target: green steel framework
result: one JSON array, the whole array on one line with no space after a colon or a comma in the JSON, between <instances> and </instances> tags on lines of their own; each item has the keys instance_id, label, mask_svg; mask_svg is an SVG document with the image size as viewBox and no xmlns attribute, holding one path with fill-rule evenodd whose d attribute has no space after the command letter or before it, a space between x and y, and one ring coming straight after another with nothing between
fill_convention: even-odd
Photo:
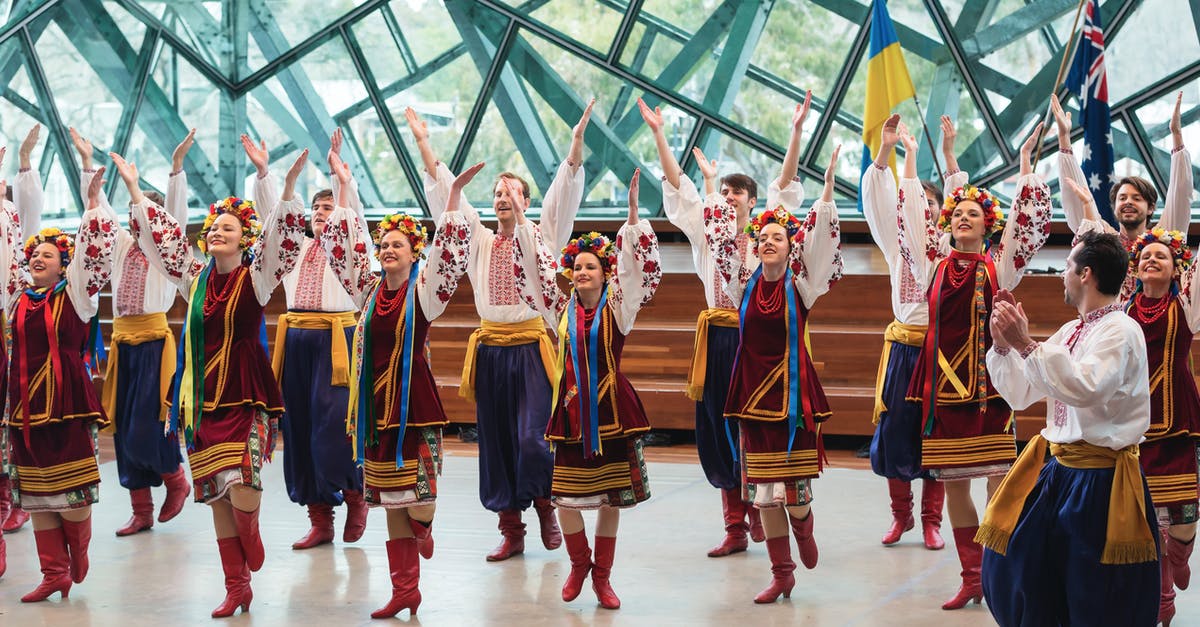
<instances>
[{"instance_id":1,"label":"green steel framework","mask_svg":"<svg viewBox=\"0 0 1200 627\"><path fill-rule=\"evenodd\" d=\"M38 43L52 28L69 42L68 61L90 67L120 111L109 146L96 148L101 163L107 150L138 150L167 161L176 143L193 125L217 128L216 141L194 147L186 162L196 204L241 191L252 169L242 152L238 135L273 136L272 167L281 172L300 149L310 148L311 185L319 184L330 133L340 126L348 136L344 157L356 172L365 204L378 208L406 207L426 212L420 169L400 108L432 99L413 95L447 83L447 72L476 72L479 88L449 114L437 115L448 165L455 171L495 145L481 146L481 128L502 122L514 159L540 190L546 189L565 148L564 131L576 122L590 95L579 90L580 77L562 67L562 59L620 87L602 96L585 137L589 194L581 215L607 216L619 211L619 194L592 193L602 182L615 190L641 165L657 170L635 98L674 111L673 145L690 176L698 174L690 149L696 146L726 162L773 163L783 159L780 131L747 123L749 94L781 103L777 127L804 94L804 87L756 62L771 25L810 18L844 26L827 42L817 35L794 43L797 52L827 44L838 57L826 85L817 90L799 169L807 181L819 180L834 141L848 142L836 179L839 202L851 208L857 187L862 82L869 24L868 0L659 0L575 0L504 2L497 0L368 0L349 2L73 0L13 0L0 33L0 106L46 125L46 146L38 165L44 178L60 172L79 210L78 171L62 110L77 95L54 90L54 73L69 72L58 49L49 68ZM1076 0L891 0L892 13L910 68L923 63L917 88L931 130L942 113L964 118L959 161L980 185L1002 185L1014 175L1016 146L1044 109L1069 35ZM1200 53L1111 103L1117 154L1140 164L1161 191L1166 187L1168 127L1159 106L1150 120L1142 109L1192 84L1200 73ZM1161 1L1111 0L1101 3L1106 37L1111 47L1137 12L1157 10ZM363 96L346 100L310 74L341 50ZM216 119L183 119L180 94L200 84L217 103ZM990 64L1012 46L1037 51L1036 66L1024 80ZM641 206L654 216L661 210L658 180L643 178ZM1200 39L1200 0L1188 0L1184 32ZM1184 124L1200 122L1200 99L1193 87L1185 97ZM299 34L284 32L280 16L310 25ZM928 177L935 171L931 154L920 154L919 169ZM598 44L587 28L612 31ZM423 54L436 28L437 54ZM322 7L301 20L289 14ZM28 86L13 87L22 70ZM1056 146L1048 137L1045 155Z\"/></svg>"}]
</instances>

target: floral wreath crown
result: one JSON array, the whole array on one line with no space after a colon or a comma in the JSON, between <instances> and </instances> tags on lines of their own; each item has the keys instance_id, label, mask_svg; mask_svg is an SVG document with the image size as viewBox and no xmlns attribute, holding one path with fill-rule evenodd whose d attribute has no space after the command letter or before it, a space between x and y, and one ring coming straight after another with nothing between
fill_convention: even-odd
<instances>
[{"instance_id":1,"label":"floral wreath crown","mask_svg":"<svg viewBox=\"0 0 1200 627\"><path fill-rule=\"evenodd\" d=\"M1130 246L1130 267L1136 270L1141 252L1150 244L1156 243L1165 244L1172 254L1176 270L1182 272L1188 269L1194 261L1192 250L1187 246L1186 237L1181 231L1164 229L1156 227L1146 231L1132 242Z\"/></svg>"},{"instance_id":2,"label":"floral wreath crown","mask_svg":"<svg viewBox=\"0 0 1200 627\"><path fill-rule=\"evenodd\" d=\"M197 244L202 252L207 254L207 235L218 217L223 214L230 214L237 218L242 226L242 236L239 242L239 248L244 251L249 249L261 234L262 228L257 215L254 202L231 196L210 205L209 210L200 232Z\"/></svg>"},{"instance_id":3,"label":"floral wreath crown","mask_svg":"<svg viewBox=\"0 0 1200 627\"><path fill-rule=\"evenodd\" d=\"M424 249L426 245L428 236L426 227L413 217L405 213L396 213L384 217L379 223L372 238L376 248L375 254L378 259L378 248L381 244L383 238L388 232L398 231L407 237L415 258L424 258Z\"/></svg>"},{"instance_id":4,"label":"floral wreath crown","mask_svg":"<svg viewBox=\"0 0 1200 627\"><path fill-rule=\"evenodd\" d=\"M70 262L75 248L73 238L62 230L54 227L42 228L37 234L27 238L24 248L25 263L28 264L38 246L45 243L54 244L60 253L61 266L64 271Z\"/></svg>"},{"instance_id":5,"label":"floral wreath crown","mask_svg":"<svg viewBox=\"0 0 1200 627\"><path fill-rule=\"evenodd\" d=\"M962 201L971 201L979 204L984 213L986 235L990 235L1004 228L1005 219L998 200L986 189L973 186L957 187L946 199L938 221L938 230L945 232L951 232L951 220L955 209Z\"/></svg>"},{"instance_id":6,"label":"floral wreath crown","mask_svg":"<svg viewBox=\"0 0 1200 627\"><path fill-rule=\"evenodd\" d=\"M775 223L783 226L789 238L795 238L800 232L802 225L801 221L781 206L772 209L768 209L751 219L744 229L745 233L749 234L753 245L753 250L757 255L759 235L764 227L771 223Z\"/></svg>"},{"instance_id":7,"label":"floral wreath crown","mask_svg":"<svg viewBox=\"0 0 1200 627\"><path fill-rule=\"evenodd\" d=\"M582 235L569 241L562 251L562 255L559 261L561 273L569 279L573 279L573 268L575 260L580 253L591 253L599 259L606 279L610 277L616 266L617 261L616 248L611 239L594 231Z\"/></svg>"}]
</instances>

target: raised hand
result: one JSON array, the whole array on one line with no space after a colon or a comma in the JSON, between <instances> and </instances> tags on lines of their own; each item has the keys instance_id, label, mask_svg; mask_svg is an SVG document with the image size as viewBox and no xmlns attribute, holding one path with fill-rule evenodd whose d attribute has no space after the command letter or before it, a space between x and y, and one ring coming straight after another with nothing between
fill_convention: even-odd
<instances>
[{"instance_id":1,"label":"raised hand","mask_svg":"<svg viewBox=\"0 0 1200 627\"><path fill-rule=\"evenodd\" d=\"M702 174L706 182L711 181L715 181L718 175L717 160L708 160L706 156L699 147L694 147L692 152L698 167Z\"/></svg>"},{"instance_id":2,"label":"raised hand","mask_svg":"<svg viewBox=\"0 0 1200 627\"><path fill-rule=\"evenodd\" d=\"M466 169L455 178L451 185L451 189L446 208L446 213L458 211L461 201L461 194L464 187L472 181L475 177L485 166L486 162L480 162ZM523 199L519 182L512 179L504 179L506 183L506 189L511 197L511 187L507 184L516 184L518 197ZM524 214L519 205L510 199L519 223L524 223Z\"/></svg>"},{"instance_id":3,"label":"raised hand","mask_svg":"<svg viewBox=\"0 0 1200 627\"><path fill-rule=\"evenodd\" d=\"M81 136L74 127L69 127L68 130L74 147L81 158L83 170L90 170L92 166L93 146L89 140Z\"/></svg>"},{"instance_id":4,"label":"raised hand","mask_svg":"<svg viewBox=\"0 0 1200 627\"><path fill-rule=\"evenodd\" d=\"M824 184L822 194L822 201L830 202L833 201L833 191L835 180L836 165L840 154L841 144L835 146L831 155L829 163L824 173Z\"/></svg>"},{"instance_id":5,"label":"raised hand","mask_svg":"<svg viewBox=\"0 0 1200 627\"><path fill-rule=\"evenodd\" d=\"M335 157L340 160L340 153L343 143L343 132L340 127L335 130L330 139L330 148L327 154L327 159L330 164L331 171L335 170L334 169L333 161Z\"/></svg>"},{"instance_id":6,"label":"raised hand","mask_svg":"<svg viewBox=\"0 0 1200 627\"><path fill-rule=\"evenodd\" d=\"M103 166L97 169L90 182L87 191L87 206L89 210L94 209L100 206L100 196L103 192L105 167Z\"/></svg>"},{"instance_id":7,"label":"raised hand","mask_svg":"<svg viewBox=\"0 0 1200 627\"><path fill-rule=\"evenodd\" d=\"M646 124L650 127L653 132L657 133L663 129L663 119L660 108L656 106L652 109L646 104L642 98L638 98L638 107L642 117Z\"/></svg>"},{"instance_id":8,"label":"raised hand","mask_svg":"<svg viewBox=\"0 0 1200 627\"><path fill-rule=\"evenodd\" d=\"M172 173L178 172L182 170L184 161L187 154L193 145L196 132L196 128L192 128L184 139L178 145L172 153Z\"/></svg>"},{"instance_id":9,"label":"raised hand","mask_svg":"<svg viewBox=\"0 0 1200 627\"><path fill-rule=\"evenodd\" d=\"M629 185L628 196L628 204L629 208L627 220L627 224L632 225L638 224L639 218L637 201L639 192L640 168L636 168Z\"/></svg>"},{"instance_id":10,"label":"raised hand","mask_svg":"<svg viewBox=\"0 0 1200 627\"><path fill-rule=\"evenodd\" d=\"M269 154L264 139L258 146L246 134L242 134L240 138L247 157L255 167L260 178L266 176L268 172Z\"/></svg>"},{"instance_id":11,"label":"raised hand","mask_svg":"<svg viewBox=\"0 0 1200 627\"><path fill-rule=\"evenodd\" d=\"M1058 136L1058 142L1060 150L1069 150L1071 145L1070 136L1072 125L1072 115L1064 110L1056 94L1051 95L1050 106L1052 114L1055 119L1056 128Z\"/></svg>"},{"instance_id":12,"label":"raised hand","mask_svg":"<svg viewBox=\"0 0 1200 627\"><path fill-rule=\"evenodd\" d=\"M285 184L280 199L284 201L293 200L295 185L306 164L309 153L309 149L304 149L289 169L285 177ZM274 208L265 208L268 211Z\"/></svg>"},{"instance_id":13,"label":"raised hand","mask_svg":"<svg viewBox=\"0 0 1200 627\"><path fill-rule=\"evenodd\" d=\"M948 153L953 154L957 133L955 125L951 118L947 115L942 115L940 119L940 123L942 134L942 147L943 153Z\"/></svg>"},{"instance_id":14,"label":"raised hand","mask_svg":"<svg viewBox=\"0 0 1200 627\"><path fill-rule=\"evenodd\" d=\"M811 109L811 90L806 90L805 98L802 104L796 104L791 121L792 128L794 132L798 132L802 129L803 124Z\"/></svg>"},{"instance_id":15,"label":"raised hand","mask_svg":"<svg viewBox=\"0 0 1200 627\"><path fill-rule=\"evenodd\" d=\"M406 107L404 112L407 123L416 141L420 142L428 140L429 136L427 125L411 107Z\"/></svg>"},{"instance_id":16,"label":"raised hand","mask_svg":"<svg viewBox=\"0 0 1200 627\"><path fill-rule=\"evenodd\" d=\"M19 151L20 167L22 170L29 169L31 165L30 157L39 137L41 125L36 123L30 130L20 146Z\"/></svg>"},{"instance_id":17,"label":"raised hand","mask_svg":"<svg viewBox=\"0 0 1200 627\"><path fill-rule=\"evenodd\" d=\"M1181 118L1181 104L1183 92L1181 90L1178 94L1169 125L1173 140L1173 147L1176 149L1183 147L1182 125Z\"/></svg>"},{"instance_id":18,"label":"raised hand","mask_svg":"<svg viewBox=\"0 0 1200 627\"><path fill-rule=\"evenodd\" d=\"M880 147L876 156L876 163L886 164L890 153L900 141L900 135L898 129L901 124L901 118L900 114L891 114L885 121L882 127Z\"/></svg>"},{"instance_id":19,"label":"raised hand","mask_svg":"<svg viewBox=\"0 0 1200 627\"><path fill-rule=\"evenodd\" d=\"M139 179L139 173L136 164L126 161L120 154L110 151L109 156L117 170L120 176L127 186L137 187Z\"/></svg>"},{"instance_id":20,"label":"raised hand","mask_svg":"<svg viewBox=\"0 0 1200 627\"><path fill-rule=\"evenodd\" d=\"M516 219L517 224L523 224L525 220L525 213L528 208L529 200L525 198L523 189L521 183L515 179L504 179L506 193Z\"/></svg>"},{"instance_id":21,"label":"raised hand","mask_svg":"<svg viewBox=\"0 0 1200 627\"><path fill-rule=\"evenodd\" d=\"M582 138L589 123L593 108L596 101L593 97L588 103L578 123L573 128L573 136L576 138Z\"/></svg>"},{"instance_id":22,"label":"raised hand","mask_svg":"<svg viewBox=\"0 0 1200 627\"><path fill-rule=\"evenodd\" d=\"M340 186L347 186L351 184L352 175L349 167L341 158L339 153L331 150L327 155L331 172L337 179Z\"/></svg>"},{"instance_id":23,"label":"raised hand","mask_svg":"<svg viewBox=\"0 0 1200 627\"><path fill-rule=\"evenodd\" d=\"M899 139L903 144L908 157L914 157L919 149L919 143L916 139L910 132L908 128L903 122L899 122L897 132Z\"/></svg>"},{"instance_id":24,"label":"raised hand","mask_svg":"<svg viewBox=\"0 0 1200 627\"><path fill-rule=\"evenodd\" d=\"M1040 121L1022 145L1020 149L1020 174L1023 176L1028 175L1033 173L1033 167L1031 157L1041 135L1044 124Z\"/></svg>"}]
</instances>

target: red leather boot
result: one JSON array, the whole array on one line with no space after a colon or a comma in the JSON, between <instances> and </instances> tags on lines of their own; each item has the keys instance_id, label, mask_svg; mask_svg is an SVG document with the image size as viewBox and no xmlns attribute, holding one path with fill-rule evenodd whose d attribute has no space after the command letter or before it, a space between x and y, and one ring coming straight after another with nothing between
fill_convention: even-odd
<instances>
[{"instance_id":1,"label":"red leather boot","mask_svg":"<svg viewBox=\"0 0 1200 627\"><path fill-rule=\"evenodd\" d=\"M232 507L239 538L246 563L250 571L255 572L261 568L265 559L265 552L259 530L259 515L261 508L248 512Z\"/></svg>"},{"instance_id":2,"label":"red leather boot","mask_svg":"<svg viewBox=\"0 0 1200 627\"><path fill-rule=\"evenodd\" d=\"M89 567L88 550L92 533L92 522L90 517L78 522L74 522L64 519L62 521L62 528L69 551L70 563L70 575L74 583L81 583L86 577Z\"/></svg>"},{"instance_id":3,"label":"red leather boot","mask_svg":"<svg viewBox=\"0 0 1200 627\"><path fill-rule=\"evenodd\" d=\"M116 536L121 537L132 535L151 528L154 522L152 494L150 488L138 488L130 491L130 495L133 514L125 526L115 531Z\"/></svg>"},{"instance_id":4,"label":"red leather boot","mask_svg":"<svg viewBox=\"0 0 1200 627\"><path fill-rule=\"evenodd\" d=\"M722 508L726 534L722 542L707 553L708 557L721 557L747 550L748 546L747 532L750 526L745 522L747 506L741 499L741 489L736 489L721 490Z\"/></svg>"},{"instance_id":5,"label":"red leather boot","mask_svg":"<svg viewBox=\"0 0 1200 627\"><path fill-rule=\"evenodd\" d=\"M7 473L0 476L0 531L12 511L13 501L11 489L11 481Z\"/></svg>"},{"instance_id":6,"label":"red leather boot","mask_svg":"<svg viewBox=\"0 0 1200 627\"><path fill-rule=\"evenodd\" d=\"M66 600L73 582L70 573L70 561L65 534L60 526L52 529L35 530L34 534L43 580L36 588L22 597L21 602L27 603L44 601L55 592L60 592L62 599Z\"/></svg>"},{"instance_id":7,"label":"red leather boot","mask_svg":"<svg viewBox=\"0 0 1200 627\"><path fill-rule=\"evenodd\" d=\"M891 501L891 507L893 519L890 527L881 540L883 545L891 545L897 543L903 533L912 529L915 524L913 513L913 496L909 482L898 479L889 478L887 482Z\"/></svg>"},{"instance_id":8,"label":"red leather boot","mask_svg":"<svg viewBox=\"0 0 1200 627\"><path fill-rule=\"evenodd\" d=\"M222 603L211 612L211 618L222 618L232 616L240 606L243 613L248 612L253 595L250 585L250 571L247 565L241 542L238 537L230 537L217 540L222 567L225 578L226 596Z\"/></svg>"},{"instance_id":9,"label":"red leather boot","mask_svg":"<svg viewBox=\"0 0 1200 627\"><path fill-rule=\"evenodd\" d=\"M554 507L550 499L538 498L533 503L539 519L539 525L543 546L548 550L553 550L562 546L563 538L556 519Z\"/></svg>"},{"instance_id":10,"label":"red leather boot","mask_svg":"<svg viewBox=\"0 0 1200 627\"><path fill-rule=\"evenodd\" d=\"M813 569L817 564L819 555L818 548L813 535L814 513L810 510L808 516L802 519L797 519L789 514L788 518L793 534L796 539L801 562L807 569Z\"/></svg>"},{"instance_id":11,"label":"red leather boot","mask_svg":"<svg viewBox=\"0 0 1200 627\"><path fill-rule=\"evenodd\" d=\"M343 497L348 511L343 533L343 541L349 543L355 542L361 538L365 531L367 520L368 506L361 491L343 490Z\"/></svg>"},{"instance_id":12,"label":"red leather boot","mask_svg":"<svg viewBox=\"0 0 1200 627\"><path fill-rule=\"evenodd\" d=\"M940 533L945 495L945 487L943 483L930 479L924 479L922 490L922 507L921 516L923 528L923 537L926 548L932 550L939 550L944 548L944 541Z\"/></svg>"},{"instance_id":13,"label":"red leather boot","mask_svg":"<svg viewBox=\"0 0 1200 627\"><path fill-rule=\"evenodd\" d=\"M1175 583L1173 579L1173 569L1169 559L1160 559L1161 587L1158 621L1163 627L1169 627L1176 612L1175 603ZM1168 552L1170 543L1175 542L1163 528L1161 535L1161 551L1165 556Z\"/></svg>"},{"instance_id":14,"label":"red leather boot","mask_svg":"<svg viewBox=\"0 0 1200 627\"><path fill-rule=\"evenodd\" d=\"M409 520L411 529L417 542L418 550L421 557L425 559L431 559L434 552L434 542L431 531L433 521L421 521L410 517Z\"/></svg>"},{"instance_id":15,"label":"red leather boot","mask_svg":"<svg viewBox=\"0 0 1200 627\"><path fill-rule=\"evenodd\" d=\"M961 609L971 602L978 604L982 601L981 573L982 547L973 540L978 530L978 526L973 527L953 528L953 533L962 569L961 573L962 583L957 594L942 605L942 609L947 610Z\"/></svg>"},{"instance_id":16,"label":"red leather boot","mask_svg":"<svg viewBox=\"0 0 1200 627\"><path fill-rule=\"evenodd\" d=\"M191 492L191 485L181 465L175 472L163 476L164 484L166 488L166 495L158 516L158 521L164 523L172 519L180 513L185 504L187 499Z\"/></svg>"},{"instance_id":17,"label":"red leather boot","mask_svg":"<svg viewBox=\"0 0 1200 627\"><path fill-rule=\"evenodd\" d=\"M754 603L765 604L774 603L781 594L785 598L789 598L795 583L794 572L796 566L791 555L789 537L785 535L766 540L768 554L772 565L772 572L773 578L771 584L754 598Z\"/></svg>"},{"instance_id":18,"label":"red leather boot","mask_svg":"<svg viewBox=\"0 0 1200 627\"><path fill-rule=\"evenodd\" d=\"M1186 590L1190 584L1190 572L1189 559L1194 546L1195 538L1186 542L1172 538L1168 546L1167 555L1172 568L1174 583L1179 590Z\"/></svg>"},{"instance_id":19,"label":"red leather boot","mask_svg":"<svg viewBox=\"0 0 1200 627\"><path fill-rule=\"evenodd\" d=\"M30 518L30 514L20 507L14 504L11 508L9 515L0 529L7 534L17 532Z\"/></svg>"},{"instance_id":20,"label":"red leather boot","mask_svg":"<svg viewBox=\"0 0 1200 627\"><path fill-rule=\"evenodd\" d=\"M594 563L591 570L592 586L594 591L601 606L606 609L620 609L620 601L610 583L611 568L615 557L615 537L602 536L596 535L595 540Z\"/></svg>"},{"instance_id":21,"label":"red leather boot","mask_svg":"<svg viewBox=\"0 0 1200 627\"><path fill-rule=\"evenodd\" d=\"M502 541L493 551L486 556L487 561L502 561L524 552L525 524L521 522L521 510L505 510L499 513L498 527L502 535Z\"/></svg>"},{"instance_id":22,"label":"red leather boot","mask_svg":"<svg viewBox=\"0 0 1200 627\"><path fill-rule=\"evenodd\" d=\"M579 532L564 535L567 551L570 558L571 567L562 589L562 599L567 602L572 601L578 597L581 592L583 584L593 566L591 558L592 554L585 531L581 529Z\"/></svg>"},{"instance_id":23,"label":"red leather boot","mask_svg":"<svg viewBox=\"0 0 1200 627\"><path fill-rule=\"evenodd\" d=\"M2 577L6 571L7 562L6 559L6 543L1 530L0 532L0 577Z\"/></svg>"},{"instance_id":24,"label":"red leather boot","mask_svg":"<svg viewBox=\"0 0 1200 627\"><path fill-rule=\"evenodd\" d=\"M371 614L374 619L393 617L403 609L408 608L411 616L415 616L421 601L419 586L420 568L416 538L399 538L387 541L386 546L393 589L392 597L386 605Z\"/></svg>"},{"instance_id":25,"label":"red leather boot","mask_svg":"<svg viewBox=\"0 0 1200 627\"><path fill-rule=\"evenodd\" d=\"M749 526L749 534L752 541L756 543L761 543L766 540L765 531L762 524L759 510L750 503L745 504Z\"/></svg>"},{"instance_id":26,"label":"red leather boot","mask_svg":"<svg viewBox=\"0 0 1200 627\"><path fill-rule=\"evenodd\" d=\"M293 543L292 550L302 550L333 542L334 538L334 515L332 506L322 503L307 505L310 528L302 538Z\"/></svg>"}]
</instances>

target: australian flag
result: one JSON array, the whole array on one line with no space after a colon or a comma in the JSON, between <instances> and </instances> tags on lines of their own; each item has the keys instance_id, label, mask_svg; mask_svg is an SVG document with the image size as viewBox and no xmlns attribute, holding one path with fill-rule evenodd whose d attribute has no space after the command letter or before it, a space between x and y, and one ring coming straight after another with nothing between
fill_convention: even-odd
<instances>
[{"instance_id":1,"label":"australian flag","mask_svg":"<svg viewBox=\"0 0 1200 627\"><path fill-rule=\"evenodd\" d=\"M1086 17L1065 86L1078 96L1084 134L1084 146L1081 156L1081 166L1102 218L1115 226L1115 218L1109 200L1109 191L1114 182L1114 159L1106 73L1104 63L1104 39L1099 4L1099 0L1089 0L1086 10Z\"/></svg>"}]
</instances>

